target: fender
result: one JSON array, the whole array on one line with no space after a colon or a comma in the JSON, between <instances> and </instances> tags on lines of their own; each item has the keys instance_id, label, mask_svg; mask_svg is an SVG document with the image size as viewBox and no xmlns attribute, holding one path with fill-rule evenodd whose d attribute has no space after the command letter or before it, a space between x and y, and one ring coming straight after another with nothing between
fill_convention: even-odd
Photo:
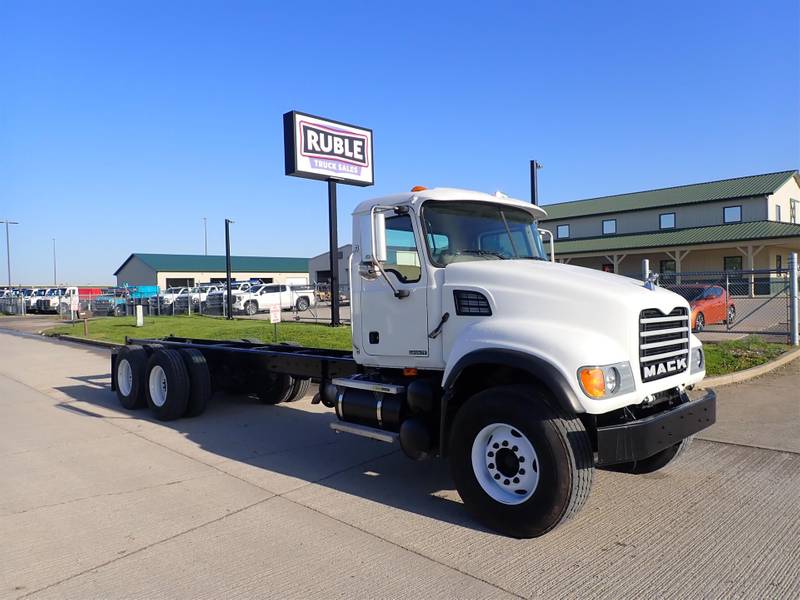
<instances>
[{"instance_id":1,"label":"fender","mask_svg":"<svg viewBox=\"0 0 800 600\"><path fill-rule=\"evenodd\" d=\"M470 366L478 364L494 364L513 367L527 372L544 383L552 394L558 408L567 414L577 414L586 412L565 377L553 365L539 357L515 350L494 348L476 350L465 355L454 365L442 386L444 393L441 404L440 433L440 445L439 452L441 456L446 456L446 435L448 426L447 417L448 404L454 387L460 375Z\"/></svg>"}]
</instances>

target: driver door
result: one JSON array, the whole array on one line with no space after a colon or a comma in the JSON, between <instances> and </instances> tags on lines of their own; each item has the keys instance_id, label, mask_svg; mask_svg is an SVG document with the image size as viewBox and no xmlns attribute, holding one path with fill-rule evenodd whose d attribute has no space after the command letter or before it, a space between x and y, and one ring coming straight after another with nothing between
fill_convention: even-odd
<instances>
[{"instance_id":1,"label":"driver door","mask_svg":"<svg viewBox=\"0 0 800 600\"><path fill-rule=\"evenodd\" d=\"M407 297L397 298L385 279L381 276L373 280L363 280L361 286L361 313L362 349L367 354L375 356L405 357L410 359L428 357L429 349L426 291L427 273L422 268L420 234L416 231L410 214L386 217L386 232L387 260L382 263L387 276L394 288L408 293Z\"/></svg>"}]
</instances>

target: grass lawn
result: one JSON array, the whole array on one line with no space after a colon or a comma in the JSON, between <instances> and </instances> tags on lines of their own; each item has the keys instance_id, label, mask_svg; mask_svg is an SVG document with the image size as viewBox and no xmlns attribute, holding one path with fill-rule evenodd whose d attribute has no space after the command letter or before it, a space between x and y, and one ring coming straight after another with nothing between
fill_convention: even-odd
<instances>
[{"instance_id":1,"label":"grass lawn","mask_svg":"<svg viewBox=\"0 0 800 600\"><path fill-rule=\"evenodd\" d=\"M722 375L746 369L763 364L774 359L791 348L787 344L768 342L757 336L749 336L739 340L703 344L706 356L706 371L708 376Z\"/></svg>"},{"instance_id":2,"label":"grass lawn","mask_svg":"<svg viewBox=\"0 0 800 600\"><path fill-rule=\"evenodd\" d=\"M125 336L140 338L157 338L171 335L186 337L221 340L234 340L246 338L257 338L266 342L272 342L274 338L274 326L267 321L247 320L229 320L197 316L164 316L144 319L145 326L137 329L134 317L106 317L88 321L89 338L123 344ZM332 328L325 325L289 322L282 322L277 325L278 341L291 341L310 347L351 350L351 331L349 327ZM67 324L55 327L45 331L46 335L65 334L83 338L83 322L73 324Z\"/></svg>"}]
</instances>

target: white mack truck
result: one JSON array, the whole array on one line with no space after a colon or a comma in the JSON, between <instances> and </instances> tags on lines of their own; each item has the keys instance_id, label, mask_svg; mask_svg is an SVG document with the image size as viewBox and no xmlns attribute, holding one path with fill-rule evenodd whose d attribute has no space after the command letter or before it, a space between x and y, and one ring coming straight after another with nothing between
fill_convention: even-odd
<instances>
[{"instance_id":1,"label":"white mack truck","mask_svg":"<svg viewBox=\"0 0 800 600\"><path fill-rule=\"evenodd\" d=\"M112 357L112 382L121 403L128 409L148 405L161 420L200 414L214 389L252 390L270 405L302 398L312 381L320 386L314 400L334 409L338 418L331 428L397 445L413 460L444 456L449 462L456 487L467 509L493 530L515 537L534 537L548 532L578 512L589 496L595 468L611 468L631 473L650 473L673 463L685 452L692 435L715 422L715 392L688 393L706 375L702 345L689 329L689 306L684 298L650 283L551 261L536 223L546 212L531 203L466 190L418 189L361 203L353 214L353 251L350 261L353 352L236 341L225 342L171 337L159 340L131 340Z\"/></svg>"}]
</instances>

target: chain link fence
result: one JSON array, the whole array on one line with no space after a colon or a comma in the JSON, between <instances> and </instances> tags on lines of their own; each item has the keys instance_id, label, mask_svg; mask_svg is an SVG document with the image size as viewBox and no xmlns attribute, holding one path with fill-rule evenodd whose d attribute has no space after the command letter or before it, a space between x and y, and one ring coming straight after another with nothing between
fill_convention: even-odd
<instances>
[{"instance_id":1,"label":"chain link fence","mask_svg":"<svg viewBox=\"0 0 800 600\"><path fill-rule=\"evenodd\" d=\"M15 290L0 297L0 312L11 315L46 314L64 320L104 317L130 317L136 314L137 307L141 306L144 317L192 315L224 318L228 316L227 290L224 283L208 283L191 288L177 287L162 289L155 286L82 290L78 288L61 288L30 290L26 297L21 290ZM253 282L232 282L232 313L233 317L270 321L270 309L280 305L282 320L318 323L329 323L331 319L331 293L329 284L296 285ZM350 323L350 285L339 285L340 319L343 323Z\"/></svg>"},{"instance_id":2,"label":"chain link fence","mask_svg":"<svg viewBox=\"0 0 800 600\"><path fill-rule=\"evenodd\" d=\"M746 335L755 334L777 341L789 341L791 324L790 311L791 306L790 277L788 269L763 269L757 270L687 272L669 272L655 273L657 285L681 295L689 302L691 310L691 327L694 332L705 334L706 338L733 339ZM644 279L642 274L629 274L633 278Z\"/></svg>"}]
</instances>

